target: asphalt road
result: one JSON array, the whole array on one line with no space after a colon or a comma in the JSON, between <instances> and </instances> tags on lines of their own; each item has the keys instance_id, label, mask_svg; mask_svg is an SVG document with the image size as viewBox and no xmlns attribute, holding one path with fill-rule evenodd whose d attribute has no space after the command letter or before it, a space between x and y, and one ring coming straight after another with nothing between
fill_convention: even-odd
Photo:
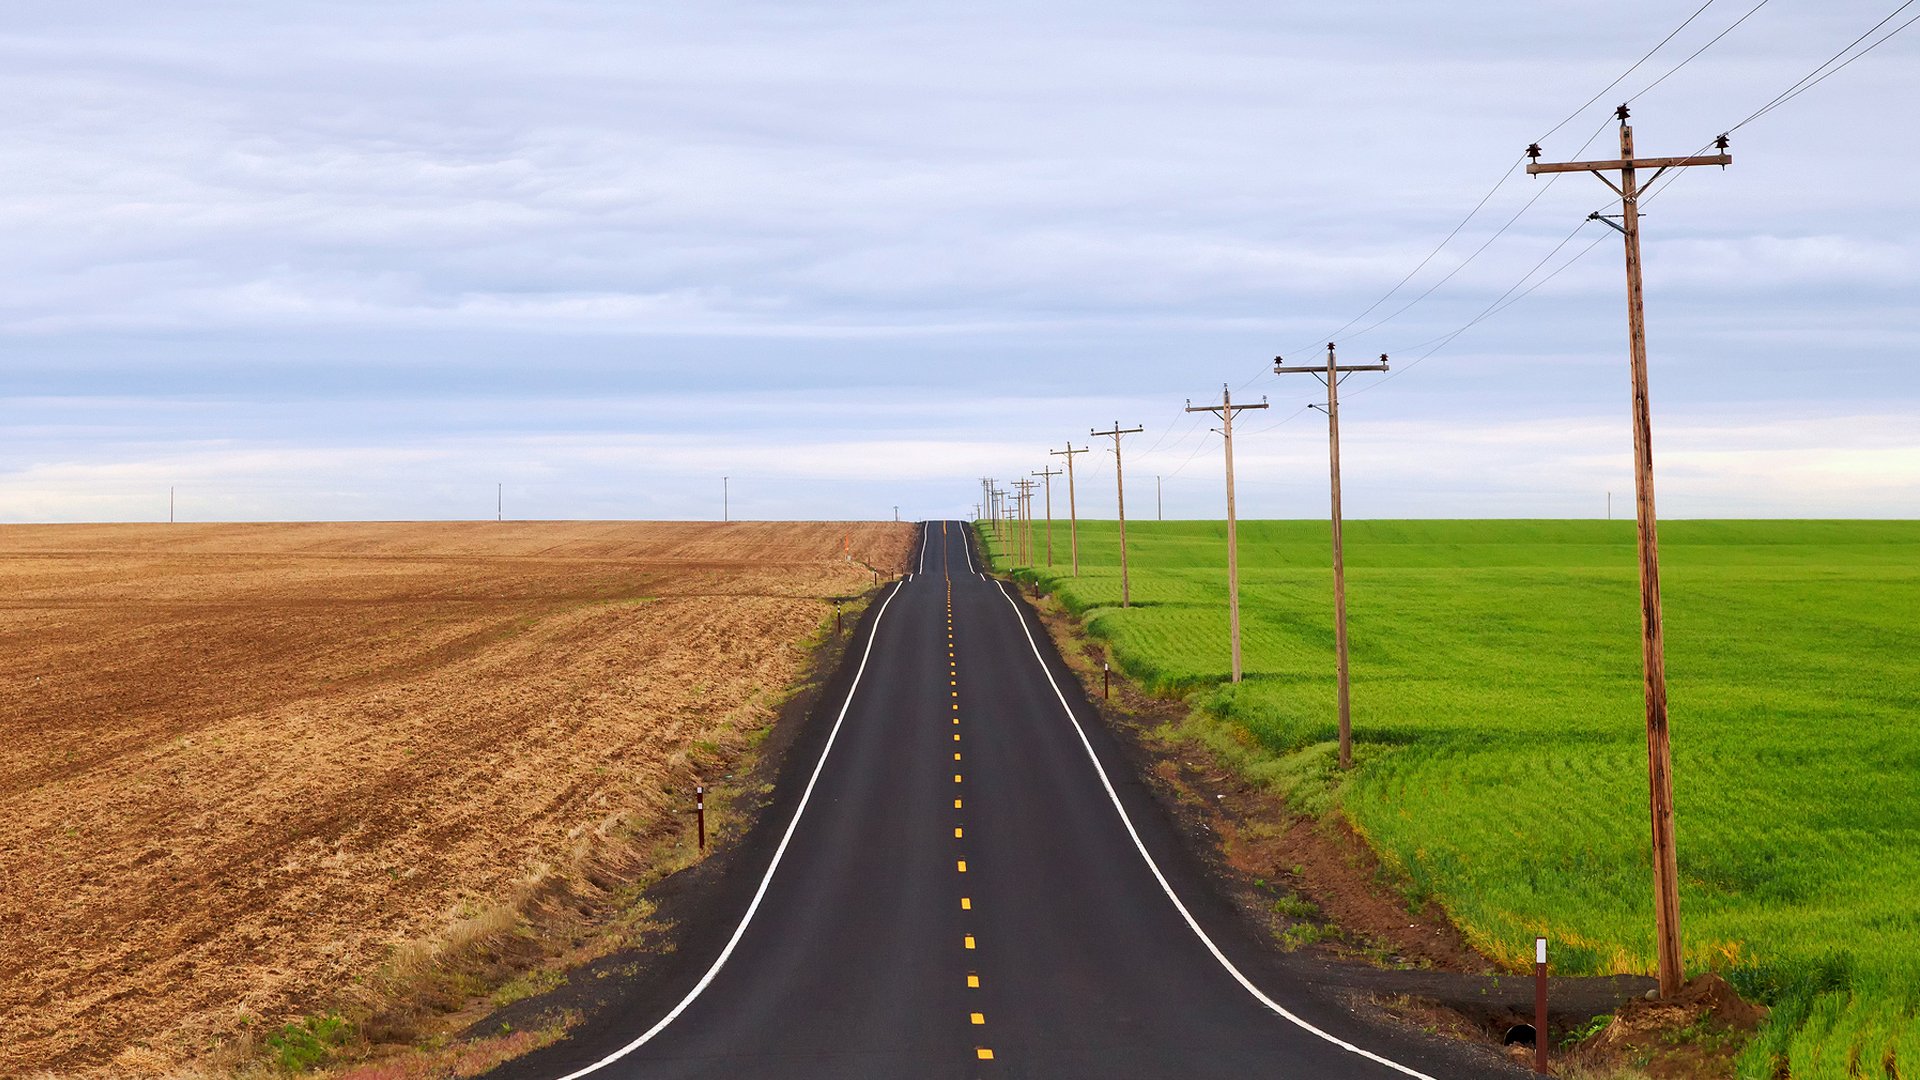
<instances>
[{"instance_id":1,"label":"asphalt road","mask_svg":"<svg viewBox=\"0 0 1920 1080\"><path fill-rule=\"evenodd\" d=\"M1136 780L1037 623L1002 583L981 577L962 522L930 523L913 576L880 596L847 655L841 696L829 700L821 737L798 744L781 784L807 785L766 833L765 854L734 867L736 907L711 912L709 931L683 941L675 960L562 1042L496 1071L500 1080L578 1078L1115 1078L1483 1076L1504 1070L1453 1045L1361 1021L1338 1002L1291 976L1287 960L1236 914L1177 836L1174 824Z\"/></svg>"}]
</instances>

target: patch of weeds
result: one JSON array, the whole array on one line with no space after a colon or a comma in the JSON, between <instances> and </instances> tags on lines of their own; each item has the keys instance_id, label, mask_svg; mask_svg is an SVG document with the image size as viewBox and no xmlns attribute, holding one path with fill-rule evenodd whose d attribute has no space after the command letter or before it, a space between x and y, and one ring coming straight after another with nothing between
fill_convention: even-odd
<instances>
[{"instance_id":1,"label":"patch of weeds","mask_svg":"<svg viewBox=\"0 0 1920 1080\"><path fill-rule=\"evenodd\" d=\"M495 1005L503 1006L557 989L568 981L565 973L555 970L540 969L523 973L511 979L493 992L491 998Z\"/></svg>"},{"instance_id":2,"label":"patch of weeds","mask_svg":"<svg viewBox=\"0 0 1920 1080\"><path fill-rule=\"evenodd\" d=\"M1332 930L1318 923L1303 922L1288 927L1277 936L1280 944L1285 951L1292 951L1318 943L1333 936Z\"/></svg>"},{"instance_id":3,"label":"patch of weeds","mask_svg":"<svg viewBox=\"0 0 1920 1080\"><path fill-rule=\"evenodd\" d=\"M1609 1025L1614 1018L1612 1014L1602 1014L1595 1017L1586 1024L1567 1033L1562 1039L1559 1045L1564 1049L1569 1048L1597 1035Z\"/></svg>"},{"instance_id":4,"label":"patch of weeds","mask_svg":"<svg viewBox=\"0 0 1920 1080\"><path fill-rule=\"evenodd\" d=\"M304 1072L326 1062L336 1049L352 1037L351 1023L337 1013L308 1017L298 1022L288 1024L268 1034L263 1041L273 1064L283 1071L291 1073Z\"/></svg>"},{"instance_id":5,"label":"patch of weeds","mask_svg":"<svg viewBox=\"0 0 1920 1080\"><path fill-rule=\"evenodd\" d=\"M1271 906L1274 913L1291 919L1300 920L1313 919L1321 913L1319 907L1312 902L1293 894L1288 894L1275 900Z\"/></svg>"}]
</instances>

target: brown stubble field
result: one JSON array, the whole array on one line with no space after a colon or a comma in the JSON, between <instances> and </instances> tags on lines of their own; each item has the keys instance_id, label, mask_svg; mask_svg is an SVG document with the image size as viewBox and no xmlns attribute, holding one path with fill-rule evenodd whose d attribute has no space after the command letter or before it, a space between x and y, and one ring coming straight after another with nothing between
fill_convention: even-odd
<instances>
[{"instance_id":1,"label":"brown stubble field","mask_svg":"<svg viewBox=\"0 0 1920 1080\"><path fill-rule=\"evenodd\" d=\"M693 745L738 745L805 669L803 642L832 614L828 597L865 591L871 572L841 552L889 571L904 566L912 527L879 523L412 523L395 524L0 526L0 930L0 1076L162 1075L241 1032L325 1006L415 944L542 878L573 873L614 835L677 809Z\"/></svg>"}]
</instances>

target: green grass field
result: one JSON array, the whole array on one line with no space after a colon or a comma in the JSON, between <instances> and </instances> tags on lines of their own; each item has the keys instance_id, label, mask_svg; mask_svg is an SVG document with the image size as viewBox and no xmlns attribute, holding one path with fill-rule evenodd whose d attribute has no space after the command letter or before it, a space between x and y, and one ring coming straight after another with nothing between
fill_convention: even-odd
<instances>
[{"instance_id":1,"label":"green grass field","mask_svg":"<svg viewBox=\"0 0 1920 1080\"><path fill-rule=\"evenodd\" d=\"M1121 611L1114 523L1081 523L1081 576L1067 577L1065 524L1055 527L1055 567L1027 570L1108 642L1120 668L1159 693L1192 695L1196 732L1307 811L1344 813L1398 875L1411 901L1435 897L1483 951L1521 968L1537 931L1551 936L1557 970L1569 973L1650 972L1653 964L1646 769L1633 526L1630 521L1369 521L1347 526L1356 770L1336 776L1331 590L1325 522L1243 522L1240 535L1246 681L1228 685L1224 522L1129 522L1134 608ZM1742 1073L1768 1077L1773 1056L1791 1061L1793 1077L1920 1076L1920 522L1674 522L1661 529L1684 937L1690 970L1720 969L1747 995L1773 1003L1776 1019L1742 1059Z\"/></svg>"}]
</instances>

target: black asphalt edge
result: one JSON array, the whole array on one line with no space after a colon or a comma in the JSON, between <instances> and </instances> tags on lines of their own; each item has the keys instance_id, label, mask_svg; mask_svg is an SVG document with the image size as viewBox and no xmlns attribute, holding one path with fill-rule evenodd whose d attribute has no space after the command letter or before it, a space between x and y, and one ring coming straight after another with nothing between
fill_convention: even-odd
<instances>
[{"instance_id":1,"label":"black asphalt edge","mask_svg":"<svg viewBox=\"0 0 1920 1080\"><path fill-rule=\"evenodd\" d=\"M1157 758L1130 731L1113 725L1087 695L1076 673L1065 662L1041 619L1017 587L1001 578L997 586L1010 595L1041 656L1085 734L1144 847L1184 905L1215 945L1252 983L1299 1018L1332 1035L1421 1072L1444 1076L1473 1075L1532 1075L1481 1045L1419 1034L1354 1009L1347 991L1326 961L1280 950L1265 928L1253 922L1231 898L1229 871L1220 859L1217 838L1203 826L1192 823L1160 788L1145 780Z\"/></svg>"},{"instance_id":2,"label":"black asphalt edge","mask_svg":"<svg viewBox=\"0 0 1920 1080\"><path fill-rule=\"evenodd\" d=\"M462 1033L470 1037L500 1033L503 1024L514 1030L540 1028L566 1012L579 1018L567 1038L484 1073L485 1080L547 1080L599 1060L623 1047L673 1009L698 984L736 930L763 878L849 693L884 602L904 586L904 578L878 590L840 650L821 650L802 685L813 684L783 705L759 751L756 767L740 784L743 797L770 780L773 791L752 805L735 804L749 823L736 841L719 847L702 860L645 888L640 897L655 906L649 921L665 928L639 945L616 951L569 970L565 985L494 1010ZM815 678L830 665L825 681ZM926 524L919 529L924 545Z\"/></svg>"}]
</instances>

